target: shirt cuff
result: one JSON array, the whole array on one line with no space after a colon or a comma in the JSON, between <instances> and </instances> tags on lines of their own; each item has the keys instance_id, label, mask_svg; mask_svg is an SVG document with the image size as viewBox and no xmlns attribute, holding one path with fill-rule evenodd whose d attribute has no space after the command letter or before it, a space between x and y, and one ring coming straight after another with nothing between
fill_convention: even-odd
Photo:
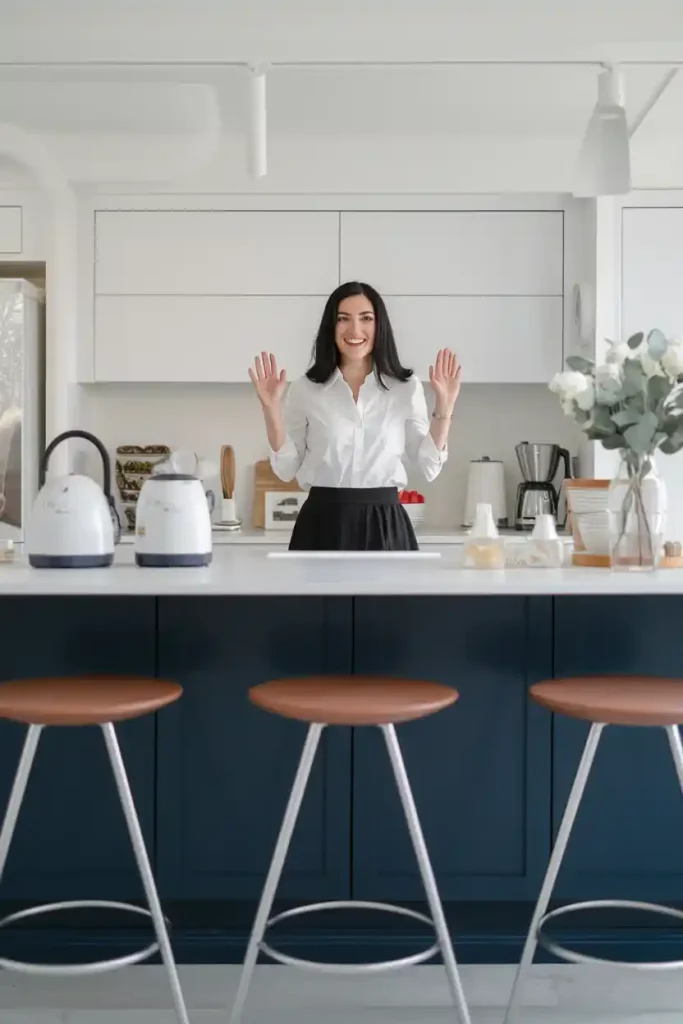
<instances>
[{"instance_id":1,"label":"shirt cuff","mask_svg":"<svg viewBox=\"0 0 683 1024\"><path fill-rule=\"evenodd\" d=\"M291 438L287 437L281 448L275 452L269 445L269 454L271 466L276 473L278 469L287 470L298 462L298 453L295 445Z\"/></svg>"},{"instance_id":2,"label":"shirt cuff","mask_svg":"<svg viewBox=\"0 0 683 1024\"><path fill-rule=\"evenodd\" d=\"M448 460L448 444L441 450L438 449L430 432L428 432L425 436L421 444L421 453L424 458L441 466Z\"/></svg>"}]
</instances>

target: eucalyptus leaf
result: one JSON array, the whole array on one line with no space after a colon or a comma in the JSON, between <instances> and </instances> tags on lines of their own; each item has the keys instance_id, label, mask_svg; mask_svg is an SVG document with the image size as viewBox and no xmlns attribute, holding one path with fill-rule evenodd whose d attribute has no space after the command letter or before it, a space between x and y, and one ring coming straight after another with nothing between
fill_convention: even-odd
<instances>
[{"instance_id":1,"label":"eucalyptus leaf","mask_svg":"<svg viewBox=\"0 0 683 1024\"><path fill-rule=\"evenodd\" d=\"M639 422L643 414L636 409L632 408L624 408L617 411L611 415L611 421L617 426L621 428L627 427L635 424Z\"/></svg>"},{"instance_id":2,"label":"eucalyptus leaf","mask_svg":"<svg viewBox=\"0 0 683 1024\"><path fill-rule=\"evenodd\" d=\"M664 355L668 347L668 342L662 331L658 329L653 329L648 335L647 341L649 354L653 359L658 360Z\"/></svg>"},{"instance_id":3,"label":"eucalyptus leaf","mask_svg":"<svg viewBox=\"0 0 683 1024\"><path fill-rule=\"evenodd\" d=\"M649 409L653 412L657 412L659 406L668 396L671 390L671 381L666 377L657 375L650 378L647 383L647 393Z\"/></svg>"},{"instance_id":4,"label":"eucalyptus leaf","mask_svg":"<svg viewBox=\"0 0 683 1024\"><path fill-rule=\"evenodd\" d=\"M600 439L603 446L606 450L614 450L624 448L626 447L625 439L621 434L615 433L609 437Z\"/></svg>"},{"instance_id":5,"label":"eucalyptus leaf","mask_svg":"<svg viewBox=\"0 0 683 1024\"><path fill-rule=\"evenodd\" d=\"M627 343L630 349L637 349L641 344L643 340L644 336L643 332L638 332L629 338Z\"/></svg>"},{"instance_id":6,"label":"eucalyptus leaf","mask_svg":"<svg viewBox=\"0 0 683 1024\"><path fill-rule=\"evenodd\" d=\"M665 454L675 454L683 448L683 430L674 433L663 441L660 446L660 451Z\"/></svg>"},{"instance_id":7,"label":"eucalyptus leaf","mask_svg":"<svg viewBox=\"0 0 683 1024\"><path fill-rule=\"evenodd\" d=\"M655 433L656 433L658 424L658 418L653 412L647 412L637 423L630 426L624 430L624 439L631 450L637 454L644 454L651 450Z\"/></svg>"},{"instance_id":8,"label":"eucalyptus leaf","mask_svg":"<svg viewBox=\"0 0 683 1024\"><path fill-rule=\"evenodd\" d=\"M644 371L639 361L627 359L624 364L623 373L623 384L618 397L623 400L634 397L643 391L646 379Z\"/></svg>"},{"instance_id":9,"label":"eucalyptus leaf","mask_svg":"<svg viewBox=\"0 0 683 1024\"><path fill-rule=\"evenodd\" d=\"M579 355L571 355L566 360L566 364L571 370L586 374L592 374L595 365L593 361Z\"/></svg>"},{"instance_id":10,"label":"eucalyptus leaf","mask_svg":"<svg viewBox=\"0 0 683 1024\"><path fill-rule=\"evenodd\" d=\"M581 409L577 406L574 411L573 415L576 422L579 426L583 426L585 424L590 420L590 413L586 411Z\"/></svg>"}]
</instances>

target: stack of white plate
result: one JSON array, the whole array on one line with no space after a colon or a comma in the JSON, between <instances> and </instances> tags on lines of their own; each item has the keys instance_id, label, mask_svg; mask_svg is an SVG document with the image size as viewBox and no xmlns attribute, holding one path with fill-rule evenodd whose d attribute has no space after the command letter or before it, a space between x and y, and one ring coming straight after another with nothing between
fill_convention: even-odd
<instances>
[{"instance_id":1,"label":"stack of white plate","mask_svg":"<svg viewBox=\"0 0 683 1024\"><path fill-rule=\"evenodd\" d=\"M403 505L414 528L424 524L426 503L404 503Z\"/></svg>"},{"instance_id":2,"label":"stack of white plate","mask_svg":"<svg viewBox=\"0 0 683 1024\"><path fill-rule=\"evenodd\" d=\"M572 526L576 548L580 537L584 549L590 554L610 555L610 518L608 508L609 480L572 480L569 485L565 484L568 505L571 514Z\"/></svg>"}]
</instances>

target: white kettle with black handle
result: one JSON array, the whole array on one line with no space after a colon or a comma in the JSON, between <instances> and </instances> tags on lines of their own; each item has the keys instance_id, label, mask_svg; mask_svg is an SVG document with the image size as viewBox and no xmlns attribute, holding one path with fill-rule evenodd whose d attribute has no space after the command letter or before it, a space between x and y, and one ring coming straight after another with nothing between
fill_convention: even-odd
<instances>
[{"instance_id":1,"label":"white kettle with black handle","mask_svg":"<svg viewBox=\"0 0 683 1024\"><path fill-rule=\"evenodd\" d=\"M111 489L111 465L108 453L100 440L91 433L80 430L71 430L58 435L47 447L41 461L40 472L40 489L33 506L26 529L26 546L29 564L36 568L89 568L110 566L114 559L115 545L120 538L120 523ZM92 443L100 453L103 466L103 488L91 478L77 473L51 477L47 475L49 459L55 448L68 438L82 438Z\"/></svg>"}]
</instances>

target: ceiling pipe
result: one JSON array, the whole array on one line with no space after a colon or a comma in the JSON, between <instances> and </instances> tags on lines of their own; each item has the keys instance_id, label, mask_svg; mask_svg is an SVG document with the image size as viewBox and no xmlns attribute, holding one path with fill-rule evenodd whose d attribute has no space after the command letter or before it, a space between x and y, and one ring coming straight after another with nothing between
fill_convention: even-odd
<instances>
[{"instance_id":1,"label":"ceiling pipe","mask_svg":"<svg viewBox=\"0 0 683 1024\"><path fill-rule=\"evenodd\" d=\"M267 174L267 113L266 70L263 65L254 65L249 68L250 77L249 86L248 161L251 178L259 179Z\"/></svg>"}]
</instances>

